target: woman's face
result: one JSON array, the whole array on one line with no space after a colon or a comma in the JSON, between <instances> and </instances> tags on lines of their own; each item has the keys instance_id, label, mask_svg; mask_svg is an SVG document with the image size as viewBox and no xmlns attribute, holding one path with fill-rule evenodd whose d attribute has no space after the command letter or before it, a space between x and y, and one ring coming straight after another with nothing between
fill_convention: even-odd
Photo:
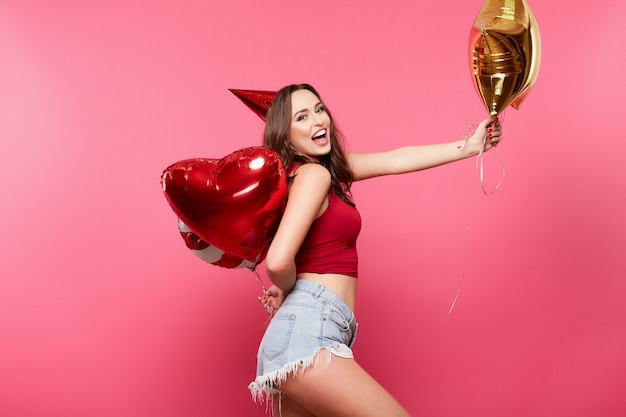
<instances>
[{"instance_id":1,"label":"woman's face","mask_svg":"<svg viewBox=\"0 0 626 417\"><path fill-rule=\"evenodd\" d=\"M290 125L289 140L298 152L315 160L319 161L322 156L327 154L331 151L330 134L330 130L331 121L324 105L316 95L308 90L304 89L293 92L291 97L292 117Z\"/></svg>"}]
</instances>

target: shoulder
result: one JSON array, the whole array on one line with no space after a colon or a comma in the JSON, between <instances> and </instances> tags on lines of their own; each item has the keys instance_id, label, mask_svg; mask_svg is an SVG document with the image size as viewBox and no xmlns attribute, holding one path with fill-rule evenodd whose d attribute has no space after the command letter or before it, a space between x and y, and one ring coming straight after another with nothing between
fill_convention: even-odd
<instances>
[{"instance_id":1,"label":"shoulder","mask_svg":"<svg viewBox=\"0 0 626 417\"><path fill-rule=\"evenodd\" d=\"M331 177L330 173L324 166L313 163L307 163L299 166L293 173L293 179L290 184L289 189L289 197L288 201L297 201L307 205L320 206L326 199L330 190L331 182Z\"/></svg>"},{"instance_id":2,"label":"shoulder","mask_svg":"<svg viewBox=\"0 0 626 417\"><path fill-rule=\"evenodd\" d=\"M287 224L291 221L298 224L303 221L309 224L323 212L328 204L328 199L331 183L331 176L329 171L321 165L313 163L306 163L297 167L293 174L293 179L289 186L289 195L283 221Z\"/></svg>"},{"instance_id":3,"label":"shoulder","mask_svg":"<svg viewBox=\"0 0 626 417\"><path fill-rule=\"evenodd\" d=\"M302 183L317 182L326 185L330 186L331 180L331 175L329 171L323 166L319 164L313 163L307 163L297 166L292 172L294 179L294 183Z\"/></svg>"}]
</instances>

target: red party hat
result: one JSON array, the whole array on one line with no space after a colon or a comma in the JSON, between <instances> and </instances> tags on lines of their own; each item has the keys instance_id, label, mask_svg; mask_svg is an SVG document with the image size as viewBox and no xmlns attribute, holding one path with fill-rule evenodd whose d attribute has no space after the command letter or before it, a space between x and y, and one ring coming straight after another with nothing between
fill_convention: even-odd
<instances>
[{"instance_id":1,"label":"red party hat","mask_svg":"<svg viewBox=\"0 0 626 417\"><path fill-rule=\"evenodd\" d=\"M272 91L246 90L234 89L230 89L228 90L237 97L253 111L263 120L265 121L267 112L275 97L276 92Z\"/></svg>"}]
</instances>

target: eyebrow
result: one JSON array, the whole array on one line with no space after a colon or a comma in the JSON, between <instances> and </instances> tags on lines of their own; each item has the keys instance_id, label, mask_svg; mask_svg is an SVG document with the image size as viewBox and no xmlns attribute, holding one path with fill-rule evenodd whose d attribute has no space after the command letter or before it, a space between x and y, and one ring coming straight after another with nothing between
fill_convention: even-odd
<instances>
[{"instance_id":1,"label":"eyebrow","mask_svg":"<svg viewBox=\"0 0 626 417\"><path fill-rule=\"evenodd\" d=\"M308 110L310 109L306 108L295 112L293 116L294 117L298 115L300 113L304 113L310 111ZM314 108L316 108L321 105L322 105L322 102L320 101L314 105Z\"/></svg>"}]
</instances>

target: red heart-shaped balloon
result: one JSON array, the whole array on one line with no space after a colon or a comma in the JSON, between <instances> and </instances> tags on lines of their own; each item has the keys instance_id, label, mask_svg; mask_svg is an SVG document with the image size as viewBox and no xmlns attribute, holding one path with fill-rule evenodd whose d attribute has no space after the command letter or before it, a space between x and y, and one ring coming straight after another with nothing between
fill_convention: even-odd
<instances>
[{"instance_id":1,"label":"red heart-shaped balloon","mask_svg":"<svg viewBox=\"0 0 626 417\"><path fill-rule=\"evenodd\" d=\"M228 254L256 263L261 262L265 257L269 244L275 233L286 204L287 190L286 173L279 156L269 148L261 147L252 147L236 151L219 160L211 159L190 159L177 162L164 170L161 181L165 197L176 214L190 229L205 241Z\"/></svg>"},{"instance_id":2,"label":"red heart-shaped balloon","mask_svg":"<svg viewBox=\"0 0 626 417\"><path fill-rule=\"evenodd\" d=\"M182 238L184 239L187 248L191 249L192 253L197 257L208 263L224 268L231 269L247 268L253 270L255 269L256 263L248 261L225 252L211 245L203 240L193 232L179 219L178 222L178 228Z\"/></svg>"}]
</instances>

